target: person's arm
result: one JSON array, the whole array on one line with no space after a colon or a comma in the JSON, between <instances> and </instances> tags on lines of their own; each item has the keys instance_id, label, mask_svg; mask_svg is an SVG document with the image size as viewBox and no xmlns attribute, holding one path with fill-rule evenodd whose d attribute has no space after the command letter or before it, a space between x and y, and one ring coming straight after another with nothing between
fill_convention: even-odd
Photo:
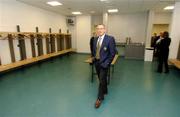
<instances>
[{"instance_id":1,"label":"person's arm","mask_svg":"<svg viewBox=\"0 0 180 117\"><path fill-rule=\"evenodd\" d=\"M90 45L91 57L93 56L93 43L94 37L91 37L90 41Z\"/></svg>"},{"instance_id":2,"label":"person's arm","mask_svg":"<svg viewBox=\"0 0 180 117\"><path fill-rule=\"evenodd\" d=\"M111 39L109 45L109 55L107 59L101 64L103 66L101 67L108 68L109 67L116 53L115 41L114 37L109 38Z\"/></svg>"},{"instance_id":3,"label":"person's arm","mask_svg":"<svg viewBox=\"0 0 180 117\"><path fill-rule=\"evenodd\" d=\"M91 56L92 54L91 58L92 56L92 61L94 64L95 58L96 52L95 54L96 42L97 38L95 37L94 36L92 43L92 51Z\"/></svg>"},{"instance_id":4,"label":"person's arm","mask_svg":"<svg viewBox=\"0 0 180 117\"><path fill-rule=\"evenodd\" d=\"M168 45L169 48L171 42L171 38L169 38Z\"/></svg>"}]
</instances>

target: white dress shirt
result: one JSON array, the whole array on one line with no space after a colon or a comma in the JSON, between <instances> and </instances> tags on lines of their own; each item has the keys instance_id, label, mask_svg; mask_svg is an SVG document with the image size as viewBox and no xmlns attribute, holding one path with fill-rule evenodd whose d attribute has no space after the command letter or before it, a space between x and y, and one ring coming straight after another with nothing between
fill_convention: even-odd
<instances>
[{"instance_id":1,"label":"white dress shirt","mask_svg":"<svg viewBox=\"0 0 180 117\"><path fill-rule=\"evenodd\" d=\"M97 45L100 40L100 48L101 46L105 36L105 34L103 35L98 37Z\"/></svg>"}]
</instances>

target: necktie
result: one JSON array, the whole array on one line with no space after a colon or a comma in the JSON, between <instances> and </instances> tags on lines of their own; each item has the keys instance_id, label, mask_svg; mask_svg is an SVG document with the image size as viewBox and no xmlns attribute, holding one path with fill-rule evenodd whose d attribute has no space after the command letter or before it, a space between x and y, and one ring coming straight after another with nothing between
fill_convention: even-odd
<instances>
[{"instance_id":1,"label":"necktie","mask_svg":"<svg viewBox=\"0 0 180 117\"><path fill-rule=\"evenodd\" d=\"M101 44L100 46L101 40L101 38L99 38L98 41L96 51L96 59L100 59L100 50Z\"/></svg>"}]
</instances>

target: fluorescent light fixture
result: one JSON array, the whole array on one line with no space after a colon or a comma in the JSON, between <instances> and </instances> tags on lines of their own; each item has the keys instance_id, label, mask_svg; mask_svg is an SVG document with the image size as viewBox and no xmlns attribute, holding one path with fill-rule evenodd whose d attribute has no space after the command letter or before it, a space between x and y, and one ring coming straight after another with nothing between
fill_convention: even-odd
<instances>
[{"instance_id":1,"label":"fluorescent light fixture","mask_svg":"<svg viewBox=\"0 0 180 117\"><path fill-rule=\"evenodd\" d=\"M72 14L77 15L83 14L80 12L72 12Z\"/></svg>"},{"instance_id":2,"label":"fluorescent light fixture","mask_svg":"<svg viewBox=\"0 0 180 117\"><path fill-rule=\"evenodd\" d=\"M46 3L52 6L58 6L63 4L57 1L51 1Z\"/></svg>"},{"instance_id":3,"label":"fluorescent light fixture","mask_svg":"<svg viewBox=\"0 0 180 117\"><path fill-rule=\"evenodd\" d=\"M109 9L108 11L109 13L113 13L118 12L118 9Z\"/></svg>"},{"instance_id":4,"label":"fluorescent light fixture","mask_svg":"<svg viewBox=\"0 0 180 117\"><path fill-rule=\"evenodd\" d=\"M163 9L165 10L170 10L174 9L174 6L168 6Z\"/></svg>"},{"instance_id":5,"label":"fluorescent light fixture","mask_svg":"<svg viewBox=\"0 0 180 117\"><path fill-rule=\"evenodd\" d=\"M105 2L109 0L100 0L101 2Z\"/></svg>"}]
</instances>

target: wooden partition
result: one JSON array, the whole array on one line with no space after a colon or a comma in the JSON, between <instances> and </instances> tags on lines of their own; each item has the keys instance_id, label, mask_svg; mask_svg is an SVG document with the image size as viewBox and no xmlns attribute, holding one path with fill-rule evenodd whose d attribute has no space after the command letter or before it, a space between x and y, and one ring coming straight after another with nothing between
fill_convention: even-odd
<instances>
[{"instance_id":1,"label":"wooden partition","mask_svg":"<svg viewBox=\"0 0 180 117\"><path fill-rule=\"evenodd\" d=\"M48 55L50 52L50 48L49 44L50 42L50 38L49 34L47 34L45 35L46 45L46 51Z\"/></svg>"},{"instance_id":2,"label":"wooden partition","mask_svg":"<svg viewBox=\"0 0 180 117\"><path fill-rule=\"evenodd\" d=\"M19 47L20 55L20 60L25 60L27 58L26 53L26 47L25 42L24 35L20 34L17 35L18 43L20 44L16 45ZM17 25L17 32L20 32L20 27L21 26Z\"/></svg>"},{"instance_id":3,"label":"wooden partition","mask_svg":"<svg viewBox=\"0 0 180 117\"><path fill-rule=\"evenodd\" d=\"M7 41L8 43L8 45L4 45L4 46L8 46L10 57L9 59L11 63L5 64L4 59L2 59L7 57L9 56L3 57L1 57L5 55L0 55L0 72L11 68L15 68L16 66L20 66L35 62L41 60L56 56L70 52L75 51L75 49L72 49L71 44L71 36L70 34L56 33L50 33L52 32L46 33L39 33L38 27L36 27L36 32L20 32L20 28L21 27L17 26L17 31L19 32L0 32L0 39L3 41ZM17 49L15 49L16 45L14 41L17 40L19 49L18 55L17 53ZM19 56L20 56L20 61L17 61L19 60L15 58ZM43 45L43 41L45 38L45 45L44 45ZM45 53L43 49L45 49L46 53ZM5 66L11 66L7 68ZM43 48L43 46L44 46L47 48ZM13 66L10 65L12 64ZM28 49L28 53L27 51ZM27 56L28 54L28 58Z\"/></svg>"},{"instance_id":4,"label":"wooden partition","mask_svg":"<svg viewBox=\"0 0 180 117\"><path fill-rule=\"evenodd\" d=\"M60 51L64 50L65 48L65 35L60 35Z\"/></svg>"},{"instance_id":5,"label":"wooden partition","mask_svg":"<svg viewBox=\"0 0 180 117\"><path fill-rule=\"evenodd\" d=\"M56 51L55 46L55 35L54 34L50 34L50 41L51 53L54 53Z\"/></svg>"},{"instance_id":6,"label":"wooden partition","mask_svg":"<svg viewBox=\"0 0 180 117\"><path fill-rule=\"evenodd\" d=\"M178 52L177 59L180 60L180 44L179 42L179 47Z\"/></svg>"},{"instance_id":7,"label":"wooden partition","mask_svg":"<svg viewBox=\"0 0 180 117\"><path fill-rule=\"evenodd\" d=\"M38 34L36 35L37 39L37 44L36 42L38 52L38 56L44 55L43 54L43 39L42 41L43 37L42 34ZM36 29L36 33L39 33L39 30L37 26Z\"/></svg>"},{"instance_id":8,"label":"wooden partition","mask_svg":"<svg viewBox=\"0 0 180 117\"><path fill-rule=\"evenodd\" d=\"M1 64L1 56L0 58L0 66Z\"/></svg>"},{"instance_id":9,"label":"wooden partition","mask_svg":"<svg viewBox=\"0 0 180 117\"><path fill-rule=\"evenodd\" d=\"M18 40L19 44L17 46L19 47L20 55L20 60L25 60L27 58L26 53L26 47L24 37L23 35L18 34Z\"/></svg>"},{"instance_id":10,"label":"wooden partition","mask_svg":"<svg viewBox=\"0 0 180 117\"><path fill-rule=\"evenodd\" d=\"M35 36L32 34L30 34L30 41L31 45L32 57L36 57L36 53L35 44Z\"/></svg>"},{"instance_id":11,"label":"wooden partition","mask_svg":"<svg viewBox=\"0 0 180 117\"><path fill-rule=\"evenodd\" d=\"M13 38L12 34L8 34L8 40L10 53L11 58L11 62L15 62L15 55L13 42Z\"/></svg>"},{"instance_id":12,"label":"wooden partition","mask_svg":"<svg viewBox=\"0 0 180 117\"><path fill-rule=\"evenodd\" d=\"M60 51L61 47L60 49L60 34L57 34L56 37L56 41L57 51Z\"/></svg>"},{"instance_id":13,"label":"wooden partition","mask_svg":"<svg viewBox=\"0 0 180 117\"><path fill-rule=\"evenodd\" d=\"M71 47L71 35L67 34L66 36L65 34L65 39L66 49L70 49Z\"/></svg>"},{"instance_id":14,"label":"wooden partition","mask_svg":"<svg viewBox=\"0 0 180 117\"><path fill-rule=\"evenodd\" d=\"M43 37L42 34L38 34L36 35L37 37L37 41L36 46L37 44L38 56L44 55L43 54L43 39L42 41Z\"/></svg>"}]
</instances>

